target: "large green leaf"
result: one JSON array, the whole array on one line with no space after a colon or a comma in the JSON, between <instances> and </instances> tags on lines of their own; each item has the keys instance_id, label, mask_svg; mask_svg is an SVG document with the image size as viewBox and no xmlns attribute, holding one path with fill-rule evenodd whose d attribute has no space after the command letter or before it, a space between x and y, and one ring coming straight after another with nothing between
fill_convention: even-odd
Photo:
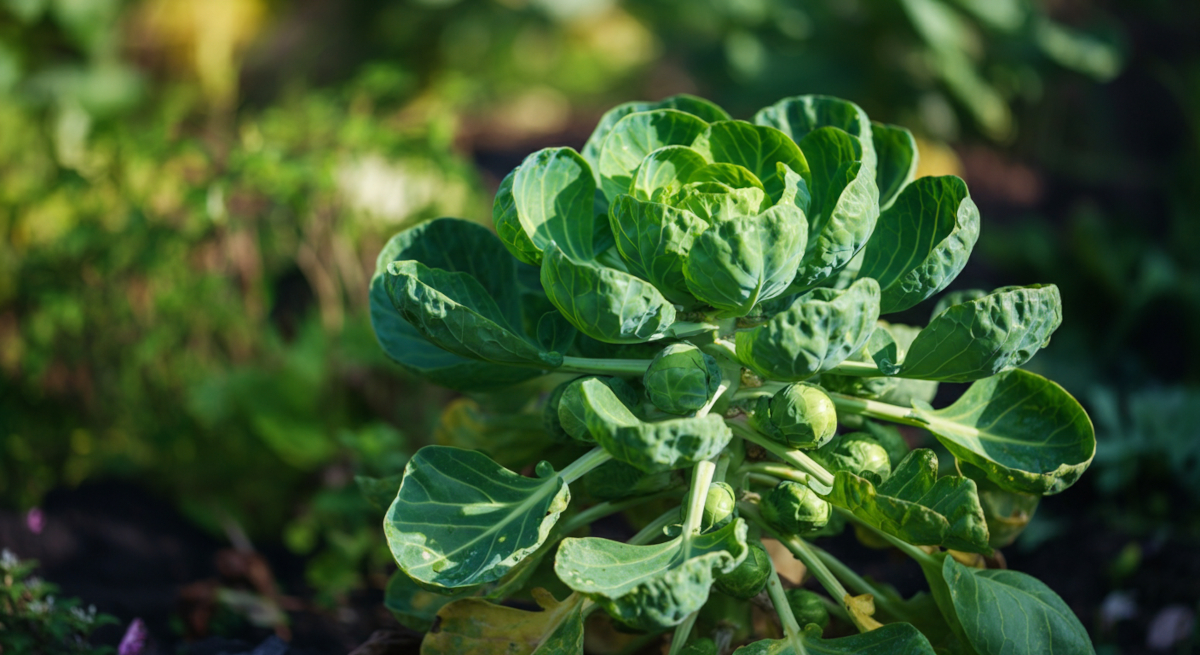
<instances>
[{"instance_id":1,"label":"large green leaf","mask_svg":"<svg viewBox=\"0 0 1200 655\"><path fill-rule=\"evenodd\" d=\"M913 625L906 623L892 623L865 633L832 639L822 639L819 627L815 625L808 626L801 637L804 649L803 653L797 651L788 640L762 640L748 644L733 651L735 655L934 655L935 651L926 638Z\"/></svg>"},{"instance_id":2,"label":"large green leaf","mask_svg":"<svg viewBox=\"0 0 1200 655\"><path fill-rule=\"evenodd\" d=\"M974 381L1023 364L1049 342L1052 334L1062 322L1061 301L1058 289L1054 284L1011 288L950 307L935 316L928 326L919 333L909 348L898 373L901 377L956 382Z\"/></svg>"},{"instance_id":3,"label":"large green leaf","mask_svg":"<svg viewBox=\"0 0 1200 655\"><path fill-rule=\"evenodd\" d=\"M561 354L547 352L516 332L499 306L477 279L469 274L430 268L417 261L400 261L389 264L385 284L388 295L400 315L427 339L447 350L466 357L502 364L545 367L554 367L561 364Z\"/></svg>"},{"instance_id":4,"label":"large green leaf","mask_svg":"<svg viewBox=\"0 0 1200 655\"><path fill-rule=\"evenodd\" d=\"M560 603L547 590L533 589L533 597L542 610L530 611L498 605L476 598L457 600L439 610L437 627L426 635L421 644L421 655L583 655L584 628L582 610L585 599L575 593Z\"/></svg>"},{"instance_id":5,"label":"large green leaf","mask_svg":"<svg viewBox=\"0 0 1200 655\"><path fill-rule=\"evenodd\" d=\"M431 343L395 310L386 290L387 268L393 261L410 260L419 261L430 267L469 274L477 280L501 309L509 323L521 323L520 306L513 260L501 242L483 226L459 219L443 218L424 223L395 235L380 252L370 287L370 316L376 337L386 354L405 369L443 386L461 390L485 390L505 387L541 374L537 369L506 366L466 358L447 351Z\"/></svg>"},{"instance_id":6,"label":"large green leaf","mask_svg":"<svg viewBox=\"0 0 1200 655\"><path fill-rule=\"evenodd\" d=\"M658 109L650 111L632 113L622 118L613 126L600 151L598 172L603 193L611 201L619 195L630 193L635 173L645 157L654 151L667 146L691 146L707 129L709 124L694 115L671 109Z\"/></svg>"},{"instance_id":7,"label":"large green leaf","mask_svg":"<svg viewBox=\"0 0 1200 655\"><path fill-rule=\"evenodd\" d=\"M757 188L765 191L762 183L756 176L743 166L724 162L709 164L694 171L687 182L719 182L736 189Z\"/></svg>"},{"instance_id":8,"label":"large green leaf","mask_svg":"<svg viewBox=\"0 0 1200 655\"><path fill-rule=\"evenodd\" d=\"M731 431L720 416L712 415L701 417L677 418L651 423L644 422L632 413L625 403L604 382L593 378L580 382L578 398L589 431L596 442L615 458L648 473L655 473L685 467L718 455L732 437Z\"/></svg>"},{"instance_id":9,"label":"large green leaf","mask_svg":"<svg viewBox=\"0 0 1200 655\"><path fill-rule=\"evenodd\" d=\"M710 101L686 94L679 94L656 102L636 101L618 105L604 114L582 149L581 153L591 166L594 172L598 172L601 149L605 140L616 124L624 117L635 112L643 112L658 109L673 109L694 115L709 123L730 119L728 113Z\"/></svg>"},{"instance_id":10,"label":"large green leaf","mask_svg":"<svg viewBox=\"0 0 1200 655\"><path fill-rule=\"evenodd\" d=\"M525 478L500 466L481 453L443 446L425 446L407 464L403 481L384 522L386 539L400 568L416 581L445 588L459 588L498 580L543 543L559 516L569 503L570 493L564 480L555 474L543 479Z\"/></svg>"},{"instance_id":11,"label":"large green leaf","mask_svg":"<svg viewBox=\"0 0 1200 655\"><path fill-rule=\"evenodd\" d=\"M626 625L647 631L662 630L679 624L690 614L700 609L708 598L714 574L731 572L747 555L747 525L738 518L721 529L706 534L692 536L685 548L683 536L656 545L633 545L601 538L565 539L558 551L555 570L560 579L572 589L593 599L612 616Z\"/></svg>"},{"instance_id":12,"label":"large green leaf","mask_svg":"<svg viewBox=\"0 0 1200 655\"><path fill-rule=\"evenodd\" d=\"M808 241L804 258L793 285L797 289L809 288L828 277L848 263L869 240L879 215L878 196L873 170L864 159L866 153L858 139L835 127L821 127L807 134L799 143L811 169Z\"/></svg>"},{"instance_id":13,"label":"large green leaf","mask_svg":"<svg viewBox=\"0 0 1200 655\"><path fill-rule=\"evenodd\" d=\"M876 278L882 291L881 312L885 314L907 309L944 289L959 273L965 265L979 234L979 212L969 195L965 182L955 176L919 178L905 188L892 206L880 215L874 232L865 246L865 253L859 276Z\"/></svg>"},{"instance_id":14,"label":"large green leaf","mask_svg":"<svg viewBox=\"0 0 1200 655\"><path fill-rule=\"evenodd\" d=\"M764 324L748 330L739 331L735 338L738 358L746 366L768 379L784 381L800 381L836 366L864 347L875 328L878 317L879 289L874 280L868 278L857 281L845 290L822 288L814 289L798 297L788 309L775 315Z\"/></svg>"},{"instance_id":15,"label":"large green leaf","mask_svg":"<svg viewBox=\"0 0 1200 655\"><path fill-rule=\"evenodd\" d=\"M1091 655L1095 652L1086 630L1065 602L1041 581L1020 572L1007 570L977 570L964 566L951 558L946 558L943 569L955 610L969 642L980 655L1025 655L1033 653L1064 655Z\"/></svg>"},{"instance_id":16,"label":"large green leaf","mask_svg":"<svg viewBox=\"0 0 1200 655\"><path fill-rule=\"evenodd\" d=\"M803 152L787 135L775 128L741 121L720 121L712 124L705 135L695 143L694 148L707 155L711 161L737 164L746 168L761 181L772 203L777 203L784 194L785 181L776 164L781 163L808 180L809 168Z\"/></svg>"},{"instance_id":17,"label":"large green leaf","mask_svg":"<svg viewBox=\"0 0 1200 655\"><path fill-rule=\"evenodd\" d=\"M675 319L675 308L653 285L633 275L587 261L576 261L552 245L546 252L541 271L541 280L546 294L567 320L581 332L595 339L610 343L639 343L662 336Z\"/></svg>"},{"instance_id":18,"label":"large green leaf","mask_svg":"<svg viewBox=\"0 0 1200 655\"><path fill-rule=\"evenodd\" d=\"M885 532L914 545L937 545L961 551L989 553L988 533L975 482L965 477L957 476L938 477L938 459L932 450L917 449L905 456L886 480L876 486L870 481L846 471L837 471L832 491L825 498L834 504L849 510L861 520Z\"/></svg>"},{"instance_id":19,"label":"large green leaf","mask_svg":"<svg viewBox=\"0 0 1200 655\"><path fill-rule=\"evenodd\" d=\"M696 237L683 266L687 287L694 296L721 310L726 317L747 315L756 304L782 294L795 276L806 242L807 223L803 211L795 205L781 203L756 216L734 217L718 221Z\"/></svg>"},{"instance_id":20,"label":"large green leaf","mask_svg":"<svg viewBox=\"0 0 1200 655\"><path fill-rule=\"evenodd\" d=\"M983 470L990 480L1002 488L1017 492L1046 495L1060 492L1074 483L1089 465L1095 453L1096 444L1093 425L1080 404L1057 384L1038 375L1019 369L1014 369L974 383L956 402L944 409L915 408L915 415L927 422L927 427L954 456Z\"/></svg>"},{"instance_id":21,"label":"large green leaf","mask_svg":"<svg viewBox=\"0 0 1200 655\"><path fill-rule=\"evenodd\" d=\"M872 138L877 159L876 172L876 184L878 189L880 209L886 210L891 206L904 188L914 180L918 163L918 153L916 141L908 130L898 126L872 123Z\"/></svg>"},{"instance_id":22,"label":"large green leaf","mask_svg":"<svg viewBox=\"0 0 1200 655\"><path fill-rule=\"evenodd\" d=\"M621 195L610 206L609 216L618 251L631 273L651 282L671 302L687 305L696 303L688 290L683 270L686 255L691 249L696 236L707 228L707 223L688 211L659 203L639 201L628 195Z\"/></svg>"},{"instance_id":23,"label":"large green leaf","mask_svg":"<svg viewBox=\"0 0 1200 655\"><path fill-rule=\"evenodd\" d=\"M595 212L596 183L589 165L580 155L570 148L545 148L530 155L502 182L493 207L493 220L498 234L513 256L524 262L535 265L540 264L543 252L551 242L576 258L589 259L595 255L597 222ZM607 224L601 221L600 228L607 230Z\"/></svg>"},{"instance_id":24,"label":"large green leaf","mask_svg":"<svg viewBox=\"0 0 1200 655\"><path fill-rule=\"evenodd\" d=\"M628 193L639 200L646 201L653 200L660 189L678 188L690 181L693 174L708 165L707 160L700 153L686 146L666 146L650 152L640 163L635 173L633 182Z\"/></svg>"},{"instance_id":25,"label":"large green leaf","mask_svg":"<svg viewBox=\"0 0 1200 655\"><path fill-rule=\"evenodd\" d=\"M863 110L857 104L835 97L819 95L803 95L786 98L760 110L754 116L754 123L777 128L798 143L814 130L824 127L838 128L861 141L863 153L862 161L868 169L875 170L875 156L873 151L872 124Z\"/></svg>"}]
</instances>

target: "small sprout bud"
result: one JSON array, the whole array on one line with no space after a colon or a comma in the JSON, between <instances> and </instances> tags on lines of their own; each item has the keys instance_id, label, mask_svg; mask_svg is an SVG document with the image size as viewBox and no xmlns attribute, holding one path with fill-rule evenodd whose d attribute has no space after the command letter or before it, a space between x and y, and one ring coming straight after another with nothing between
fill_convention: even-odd
<instances>
[{"instance_id":1,"label":"small sprout bud","mask_svg":"<svg viewBox=\"0 0 1200 655\"><path fill-rule=\"evenodd\" d=\"M715 360L692 344L680 342L666 346L652 361L643 378L648 397L653 404L664 412L680 415L693 413L704 407L717 391L721 380L721 372Z\"/></svg>"},{"instance_id":2,"label":"small sprout bud","mask_svg":"<svg viewBox=\"0 0 1200 655\"><path fill-rule=\"evenodd\" d=\"M877 477L876 482L886 480L891 471L891 463L887 450L873 437L866 433L857 432L844 435L837 440L831 442L812 454L815 459L832 471L845 471L864 477Z\"/></svg>"},{"instance_id":3,"label":"small sprout bud","mask_svg":"<svg viewBox=\"0 0 1200 655\"><path fill-rule=\"evenodd\" d=\"M724 482L712 482L709 487L703 509L700 526L703 533L722 528L736 518L735 507L735 493L732 487ZM680 518L681 522L686 520L686 507L680 507Z\"/></svg>"},{"instance_id":4,"label":"small sprout bud","mask_svg":"<svg viewBox=\"0 0 1200 655\"><path fill-rule=\"evenodd\" d=\"M765 497L759 507L764 519L787 535L796 535L808 533L823 528L829 521L831 513L831 505L822 499L806 485L790 481L783 481Z\"/></svg>"},{"instance_id":5,"label":"small sprout bud","mask_svg":"<svg viewBox=\"0 0 1200 655\"><path fill-rule=\"evenodd\" d=\"M790 589L785 591L785 596L794 616L801 627L811 624L816 624L823 632L830 622L828 610L818 594L804 589Z\"/></svg>"},{"instance_id":6,"label":"small sprout bud","mask_svg":"<svg viewBox=\"0 0 1200 655\"><path fill-rule=\"evenodd\" d=\"M748 600L759 594L765 586L772 570L772 564L768 553L759 541L753 539L749 544L749 551L745 560L738 566L728 573L718 576L715 581L715 586L717 590L727 595L740 600Z\"/></svg>"},{"instance_id":7,"label":"small sprout bud","mask_svg":"<svg viewBox=\"0 0 1200 655\"><path fill-rule=\"evenodd\" d=\"M535 473L538 478L545 479L555 475L556 471L551 463L545 460L542 460L537 463L535 467Z\"/></svg>"},{"instance_id":8,"label":"small sprout bud","mask_svg":"<svg viewBox=\"0 0 1200 655\"><path fill-rule=\"evenodd\" d=\"M758 429L774 440L794 448L807 449L822 447L835 435L837 427L837 414L832 400L819 388L812 385L797 383L784 388L769 398L763 397L758 400L754 413L754 422Z\"/></svg>"}]
</instances>

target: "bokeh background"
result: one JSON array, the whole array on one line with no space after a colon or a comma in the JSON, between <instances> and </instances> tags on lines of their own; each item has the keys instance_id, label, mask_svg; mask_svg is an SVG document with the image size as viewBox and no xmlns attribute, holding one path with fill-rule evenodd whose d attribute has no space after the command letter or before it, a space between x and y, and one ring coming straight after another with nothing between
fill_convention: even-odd
<instances>
[{"instance_id":1,"label":"bokeh background","mask_svg":"<svg viewBox=\"0 0 1200 655\"><path fill-rule=\"evenodd\" d=\"M375 254L391 233L434 216L453 215L490 225L491 198L500 178L532 150L549 145L581 146L601 113L615 103L685 92L709 97L742 118L784 96L823 92L856 101L876 120L905 125L918 135L923 174L959 174L967 180L984 222L975 254L954 289L1051 282L1062 289L1065 323L1030 367L1063 384L1088 407L1099 434L1097 461L1078 486L1045 502L1007 559L1052 585L1080 615L1102 653L1200 652L1195 620L1200 599L1200 179L1200 3L1162 0L0 0L0 546L41 562L40 575L118 621L95 632L94 642L116 644L131 619L142 618L161 653L197 637L256 640L274 631L315 652L345 652L390 620L381 600L391 570L370 481L400 474L409 453L424 443L522 444L537 434L489 416L486 404L420 383L389 363L374 341L366 315L366 289Z\"/></svg>"}]
</instances>

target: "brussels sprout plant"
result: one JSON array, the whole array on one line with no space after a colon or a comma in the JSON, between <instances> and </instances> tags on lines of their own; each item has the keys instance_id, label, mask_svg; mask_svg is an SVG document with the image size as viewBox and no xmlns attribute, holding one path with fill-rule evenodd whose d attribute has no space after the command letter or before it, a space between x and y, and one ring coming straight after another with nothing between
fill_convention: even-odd
<instances>
[{"instance_id":1,"label":"brussels sprout plant","mask_svg":"<svg viewBox=\"0 0 1200 655\"><path fill-rule=\"evenodd\" d=\"M1006 287L991 293L943 293L923 329L880 320L939 295L962 269L979 234L979 214L962 179L950 176L914 178L917 156L912 135L901 127L872 123L856 104L819 95L788 98L741 122L702 98L680 97L621 105L606 113L582 150L551 148L535 152L503 180L494 203L495 234L466 220L439 219L395 235L380 255L370 290L373 323L380 345L403 367L439 384L476 395L481 411L533 426L524 431L497 428L467 442L489 454L444 443L424 447L410 460L384 525L399 571L390 584L386 603L408 626L427 631L423 653L581 653L588 616L606 613L630 649L670 632L670 652L809 653L1091 653L1089 636L1062 600L1042 582L1019 572L987 567L994 549L1015 538L1012 517L989 515L1068 488L1088 466L1096 449L1093 428L1081 406L1057 384L1019 368L1044 346L1061 321L1060 297L1054 286ZM920 564L931 591L906 600L886 584L863 578L813 542L850 526L862 539L897 548ZM825 594L784 589L761 539L776 539L804 564ZM637 533L623 542L589 535L592 523L620 512ZM954 461L908 445L893 423L931 433ZM777 612L781 630L756 636L748 611L754 601ZM929 404L940 381L973 383L955 402L939 409ZM535 444L545 459L505 469L519 439ZM831 624L860 633L824 636Z\"/></svg>"}]
</instances>

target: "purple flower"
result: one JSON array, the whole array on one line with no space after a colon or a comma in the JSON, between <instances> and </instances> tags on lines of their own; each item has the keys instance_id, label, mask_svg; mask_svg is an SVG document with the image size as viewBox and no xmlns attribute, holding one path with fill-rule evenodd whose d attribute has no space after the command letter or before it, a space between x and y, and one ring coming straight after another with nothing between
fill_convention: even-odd
<instances>
[{"instance_id":1,"label":"purple flower","mask_svg":"<svg viewBox=\"0 0 1200 655\"><path fill-rule=\"evenodd\" d=\"M149 636L144 622L139 618L135 618L128 627L118 647L118 655L141 655L145 649L146 643Z\"/></svg>"},{"instance_id":2,"label":"purple flower","mask_svg":"<svg viewBox=\"0 0 1200 655\"><path fill-rule=\"evenodd\" d=\"M40 508L34 507L29 510L26 515L26 524L29 530L35 534L41 534L45 526L45 517L43 512Z\"/></svg>"}]
</instances>

